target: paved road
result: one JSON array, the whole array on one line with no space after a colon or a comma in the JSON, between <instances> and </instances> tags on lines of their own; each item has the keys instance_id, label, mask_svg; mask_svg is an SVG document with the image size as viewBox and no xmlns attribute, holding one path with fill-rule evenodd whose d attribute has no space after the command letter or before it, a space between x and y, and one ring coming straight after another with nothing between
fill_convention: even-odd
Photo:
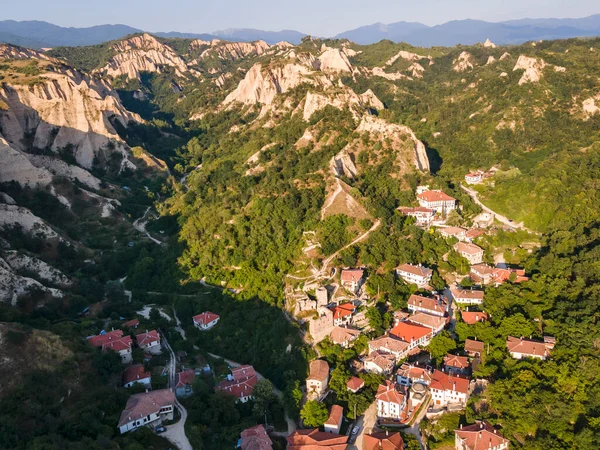
<instances>
[{"instance_id":1,"label":"paved road","mask_svg":"<svg viewBox=\"0 0 600 450\"><path fill-rule=\"evenodd\" d=\"M377 404L375 400L369 407L365 412L363 416L359 417L359 418L355 426L359 426L359 433L354 444L349 444L347 448L349 450L363 450L363 443L364 435L372 432L377 420Z\"/></svg>"},{"instance_id":2,"label":"paved road","mask_svg":"<svg viewBox=\"0 0 600 450\"><path fill-rule=\"evenodd\" d=\"M291 434L296 430L297 426L294 420L291 419L286 410L285 415L285 419L287 423L288 430L286 434L286 432L279 432L273 433L274 435L281 436L285 437ZM239 367L243 365L235 361L224 358L222 356L210 353L207 353L212 357L221 359L226 362L229 366L234 367ZM282 400L283 398L283 393L274 386L274 392L277 397ZM258 380L265 379L263 375L257 372L256 371Z\"/></svg>"},{"instance_id":3,"label":"paved road","mask_svg":"<svg viewBox=\"0 0 600 450\"><path fill-rule=\"evenodd\" d=\"M525 227L523 223L517 223L512 221L505 216L499 214L483 204L479 199L476 191L465 186L461 184L461 187L472 199L475 203L481 207L484 211L493 215L497 220L506 225L512 228L518 228L529 232L535 234L539 234L539 233L530 229Z\"/></svg>"},{"instance_id":4,"label":"paved road","mask_svg":"<svg viewBox=\"0 0 600 450\"><path fill-rule=\"evenodd\" d=\"M176 399L175 403L180 413L181 417L177 423L167 426L167 431L162 434L161 436L167 439L179 448L179 450L193 450L193 449L185 433L185 423L187 419L187 411ZM162 334L162 340L163 346L170 352L170 357L168 365L169 371L169 387L173 389L175 388L175 383L176 361L175 354L168 342L164 334Z\"/></svg>"}]
</instances>

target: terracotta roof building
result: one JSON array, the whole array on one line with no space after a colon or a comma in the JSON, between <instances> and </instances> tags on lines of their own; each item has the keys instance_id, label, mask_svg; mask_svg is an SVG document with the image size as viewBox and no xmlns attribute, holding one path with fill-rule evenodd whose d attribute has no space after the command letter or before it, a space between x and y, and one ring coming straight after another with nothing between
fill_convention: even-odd
<instances>
[{"instance_id":1,"label":"terracotta roof building","mask_svg":"<svg viewBox=\"0 0 600 450\"><path fill-rule=\"evenodd\" d=\"M193 392L192 386L194 382L195 378L195 373L194 369L189 369L181 372L176 373L175 380L176 385L175 388L175 392L177 397L186 397L192 394Z\"/></svg>"},{"instance_id":2,"label":"terracotta roof building","mask_svg":"<svg viewBox=\"0 0 600 450\"><path fill-rule=\"evenodd\" d=\"M464 349L470 356L477 357L484 353L485 347L485 343L477 340L465 339Z\"/></svg>"},{"instance_id":3,"label":"terracotta roof building","mask_svg":"<svg viewBox=\"0 0 600 450\"><path fill-rule=\"evenodd\" d=\"M475 244L464 242L457 242L453 247L456 252L467 260L471 265L483 263L484 250Z\"/></svg>"},{"instance_id":4,"label":"terracotta roof building","mask_svg":"<svg viewBox=\"0 0 600 450\"><path fill-rule=\"evenodd\" d=\"M513 358L520 359L527 357L535 358L543 360L547 359L550 355L550 353L554 346L554 342L542 342L508 336L506 344L509 352Z\"/></svg>"},{"instance_id":5,"label":"terracotta roof building","mask_svg":"<svg viewBox=\"0 0 600 450\"><path fill-rule=\"evenodd\" d=\"M373 351L367 356L363 359L364 367L365 371L378 373L383 374L390 374L393 370L396 363L396 357L392 354L384 352L378 351Z\"/></svg>"},{"instance_id":6,"label":"terracotta roof building","mask_svg":"<svg viewBox=\"0 0 600 450\"><path fill-rule=\"evenodd\" d=\"M442 228L438 228L437 230L442 236L447 238L452 237L456 238L460 241L464 240L466 235L467 230L463 228L457 227L444 227Z\"/></svg>"},{"instance_id":7,"label":"terracotta roof building","mask_svg":"<svg viewBox=\"0 0 600 450\"><path fill-rule=\"evenodd\" d=\"M329 376L329 364L324 360L319 359L309 362L309 375L307 378L306 383L307 393L315 396L320 397L327 391Z\"/></svg>"},{"instance_id":8,"label":"terracotta roof building","mask_svg":"<svg viewBox=\"0 0 600 450\"><path fill-rule=\"evenodd\" d=\"M379 386L376 394L377 408L377 416L383 418L402 419L406 405L407 397L404 393L399 392L397 385L386 379L385 384Z\"/></svg>"},{"instance_id":9,"label":"terracotta roof building","mask_svg":"<svg viewBox=\"0 0 600 450\"><path fill-rule=\"evenodd\" d=\"M310 430L297 430L287 437L287 450L345 450L347 446L348 437L346 436L322 432L317 429Z\"/></svg>"},{"instance_id":10,"label":"terracotta roof building","mask_svg":"<svg viewBox=\"0 0 600 450\"><path fill-rule=\"evenodd\" d=\"M330 308L333 314L333 325L338 326L347 325L351 323L353 313L356 311L355 305L351 303L344 303Z\"/></svg>"},{"instance_id":11,"label":"terracotta roof building","mask_svg":"<svg viewBox=\"0 0 600 450\"><path fill-rule=\"evenodd\" d=\"M364 380L354 376L350 378L346 384L348 390L354 393L356 393L365 386Z\"/></svg>"},{"instance_id":12,"label":"terracotta roof building","mask_svg":"<svg viewBox=\"0 0 600 450\"><path fill-rule=\"evenodd\" d=\"M201 330L208 330L215 326L218 322L221 316L211 312L207 311L193 317L193 323L195 327Z\"/></svg>"},{"instance_id":13,"label":"terracotta roof building","mask_svg":"<svg viewBox=\"0 0 600 450\"><path fill-rule=\"evenodd\" d=\"M489 316L486 312L470 311L461 311L461 317L463 321L467 324L474 324L479 322L483 322L489 320Z\"/></svg>"},{"instance_id":14,"label":"terracotta roof building","mask_svg":"<svg viewBox=\"0 0 600 450\"><path fill-rule=\"evenodd\" d=\"M501 436L501 434L487 422L482 422L478 421L477 423L455 430L455 450L508 450L509 446L509 441Z\"/></svg>"},{"instance_id":15,"label":"terracotta roof building","mask_svg":"<svg viewBox=\"0 0 600 450\"><path fill-rule=\"evenodd\" d=\"M468 374L470 368L470 364L468 358L464 356L460 356L448 354L444 358L443 363L446 370L449 374L453 374L464 375Z\"/></svg>"},{"instance_id":16,"label":"terracotta roof building","mask_svg":"<svg viewBox=\"0 0 600 450\"><path fill-rule=\"evenodd\" d=\"M332 405L329 417L324 424L324 431L334 434L339 434L341 428L343 416L343 408L338 405Z\"/></svg>"},{"instance_id":17,"label":"terracotta roof building","mask_svg":"<svg viewBox=\"0 0 600 450\"><path fill-rule=\"evenodd\" d=\"M216 390L226 393L235 397L240 402L245 403L252 398L253 389L258 381L257 375L253 367L249 365L245 365L232 369L231 377L221 382L216 388Z\"/></svg>"},{"instance_id":18,"label":"terracotta roof building","mask_svg":"<svg viewBox=\"0 0 600 450\"><path fill-rule=\"evenodd\" d=\"M123 385L125 388L132 387L135 383L139 383L148 387L150 387L151 383L151 373L146 371L143 365L138 364L136 365L132 365L125 369L122 376Z\"/></svg>"},{"instance_id":19,"label":"terracotta roof building","mask_svg":"<svg viewBox=\"0 0 600 450\"><path fill-rule=\"evenodd\" d=\"M432 209L421 207L413 207L415 208L407 207L399 207L398 210L401 214L415 218L417 225L429 225L433 220L435 216L436 211Z\"/></svg>"},{"instance_id":20,"label":"terracotta roof building","mask_svg":"<svg viewBox=\"0 0 600 450\"><path fill-rule=\"evenodd\" d=\"M342 269L340 277L341 285L349 290L354 293L357 292L363 280L364 274L364 269Z\"/></svg>"},{"instance_id":21,"label":"terracotta roof building","mask_svg":"<svg viewBox=\"0 0 600 450\"><path fill-rule=\"evenodd\" d=\"M447 323L448 318L438 316L429 314L424 312L417 312L406 319L412 323L424 326L431 329L435 335L443 330Z\"/></svg>"},{"instance_id":22,"label":"terracotta roof building","mask_svg":"<svg viewBox=\"0 0 600 450\"><path fill-rule=\"evenodd\" d=\"M390 335L408 343L410 350L419 346L423 346L428 345L433 334L432 330L426 327L408 322L401 322L390 331Z\"/></svg>"},{"instance_id":23,"label":"terracotta roof building","mask_svg":"<svg viewBox=\"0 0 600 450\"><path fill-rule=\"evenodd\" d=\"M483 303L484 296L484 292L480 290L471 290L452 288L450 290L455 301L460 304L479 305Z\"/></svg>"},{"instance_id":24,"label":"terracotta roof building","mask_svg":"<svg viewBox=\"0 0 600 450\"><path fill-rule=\"evenodd\" d=\"M137 346L142 349L146 352L152 354L157 354L161 352L161 338L159 332L153 329L152 331L139 334L135 336L136 340Z\"/></svg>"},{"instance_id":25,"label":"terracotta roof building","mask_svg":"<svg viewBox=\"0 0 600 450\"><path fill-rule=\"evenodd\" d=\"M450 375L435 369L430 387L430 391L432 396L433 405L440 407L452 404L466 404L469 392L469 379Z\"/></svg>"},{"instance_id":26,"label":"terracotta roof building","mask_svg":"<svg viewBox=\"0 0 600 450\"><path fill-rule=\"evenodd\" d=\"M427 286L431 279L433 272L432 270L424 266L420 265L402 264L396 268L396 274L407 282L410 283L415 284L420 287L424 287Z\"/></svg>"},{"instance_id":27,"label":"terracotta roof building","mask_svg":"<svg viewBox=\"0 0 600 450\"><path fill-rule=\"evenodd\" d=\"M456 199L446 194L440 190L428 190L417 195L419 205L426 208L433 209L442 214L447 214L456 208Z\"/></svg>"},{"instance_id":28,"label":"terracotta roof building","mask_svg":"<svg viewBox=\"0 0 600 450\"><path fill-rule=\"evenodd\" d=\"M433 315L442 317L446 315L448 308L448 304L440 298L436 298L426 297L418 295L412 294L408 300L408 310L414 313L417 312L424 312Z\"/></svg>"},{"instance_id":29,"label":"terracotta roof building","mask_svg":"<svg viewBox=\"0 0 600 450\"><path fill-rule=\"evenodd\" d=\"M140 323L138 319L133 319L123 323L124 328L125 327L132 328L136 328L138 327Z\"/></svg>"},{"instance_id":30,"label":"terracotta roof building","mask_svg":"<svg viewBox=\"0 0 600 450\"><path fill-rule=\"evenodd\" d=\"M377 432L379 433L365 434L363 437L363 450L404 450L404 442L399 432Z\"/></svg>"},{"instance_id":31,"label":"terracotta roof building","mask_svg":"<svg viewBox=\"0 0 600 450\"><path fill-rule=\"evenodd\" d=\"M116 352L120 355L122 363L127 364L132 361L132 355L133 341L129 335L124 336L123 331L121 330L112 330L112 331L89 337L88 342L93 346L97 348L101 348L102 352L105 352L111 350Z\"/></svg>"},{"instance_id":32,"label":"terracotta roof building","mask_svg":"<svg viewBox=\"0 0 600 450\"><path fill-rule=\"evenodd\" d=\"M349 347L351 343L357 339L360 336L361 332L355 329L343 327L335 327L331 332L329 336L332 343L339 345L345 348Z\"/></svg>"},{"instance_id":33,"label":"terracotta roof building","mask_svg":"<svg viewBox=\"0 0 600 450\"><path fill-rule=\"evenodd\" d=\"M370 352L378 351L391 354L396 358L396 360L405 358L408 354L410 344L392 336L387 335L370 341L368 344Z\"/></svg>"},{"instance_id":34,"label":"terracotta roof building","mask_svg":"<svg viewBox=\"0 0 600 450\"><path fill-rule=\"evenodd\" d=\"M409 386L414 383L418 383L426 385L430 384L432 380L432 374L430 369L424 367L420 367L404 363L398 370L396 374L398 384L405 386Z\"/></svg>"},{"instance_id":35,"label":"terracotta roof building","mask_svg":"<svg viewBox=\"0 0 600 450\"><path fill-rule=\"evenodd\" d=\"M241 432L241 439L240 448L243 450L272 450L272 441L268 435L263 425L259 423L259 425L246 429Z\"/></svg>"},{"instance_id":36,"label":"terracotta roof building","mask_svg":"<svg viewBox=\"0 0 600 450\"><path fill-rule=\"evenodd\" d=\"M142 426L146 426L150 425L155 426L160 424L164 420L172 420L173 416L175 401L175 394L169 389L164 389L131 395L128 400L125 408L120 417L118 425L121 434L132 430Z\"/></svg>"}]
</instances>

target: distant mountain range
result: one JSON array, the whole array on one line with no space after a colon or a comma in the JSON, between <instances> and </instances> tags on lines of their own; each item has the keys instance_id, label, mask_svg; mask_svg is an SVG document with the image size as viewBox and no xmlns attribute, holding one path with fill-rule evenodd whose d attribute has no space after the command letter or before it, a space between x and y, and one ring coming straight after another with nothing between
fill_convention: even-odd
<instances>
[{"instance_id":1,"label":"distant mountain range","mask_svg":"<svg viewBox=\"0 0 600 450\"><path fill-rule=\"evenodd\" d=\"M469 19L453 21L434 26L429 26L416 22L399 22L388 24L378 23L361 27L338 34L334 38L346 38L359 44L370 44L386 39L396 42L405 42L417 46L451 46L459 44L469 45L489 39L498 44L517 44L533 40L545 40L578 37L586 37L600 35L600 14L578 19L524 19L501 22L489 22ZM33 48L90 45L121 38L127 35L145 31L125 25L101 25L83 28L62 27L41 21L8 21L0 21L0 41ZM217 38L233 41L252 41L261 39L272 45L283 40L297 45L306 34L294 30L268 31L253 29L227 29L204 34L173 32L153 32L153 34L164 37L194 38L209 40Z\"/></svg>"}]
</instances>

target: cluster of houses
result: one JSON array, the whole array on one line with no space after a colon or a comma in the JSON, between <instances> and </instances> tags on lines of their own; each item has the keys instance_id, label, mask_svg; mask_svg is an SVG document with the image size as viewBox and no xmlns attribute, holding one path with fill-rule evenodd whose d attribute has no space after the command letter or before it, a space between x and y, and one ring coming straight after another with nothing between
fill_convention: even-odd
<instances>
[{"instance_id":1,"label":"cluster of houses","mask_svg":"<svg viewBox=\"0 0 600 450\"><path fill-rule=\"evenodd\" d=\"M403 214L415 218L417 226L431 226L434 222L443 224L443 218L447 216L449 213L457 208L457 200L440 190L430 190L426 187L420 187L417 191L417 198L419 205L418 207L401 207L397 210Z\"/></svg>"},{"instance_id":2,"label":"cluster of houses","mask_svg":"<svg viewBox=\"0 0 600 450\"><path fill-rule=\"evenodd\" d=\"M86 339L93 347L100 348L102 352L113 351L120 355L123 364L128 364L132 362L132 354L134 346L134 341L130 335L125 335L121 329L113 330L107 332L103 330L97 335L91 336ZM142 350L150 357L161 353L161 337L157 330L153 330L135 335L135 345ZM130 324L137 321L131 321Z\"/></svg>"},{"instance_id":3,"label":"cluster of houses","mask_svg":"<svg viewBox=\"0 0 600 450\"><path fill-rule=\"evenodd\" d=\"M492 167L492 168L486 171L482 170L475 170L470 172L466 174L464 178L466 183L470 185L480 184L483 180L491 178L495 175L498 170L496 167Z\"/></svg>"}]
</instances>

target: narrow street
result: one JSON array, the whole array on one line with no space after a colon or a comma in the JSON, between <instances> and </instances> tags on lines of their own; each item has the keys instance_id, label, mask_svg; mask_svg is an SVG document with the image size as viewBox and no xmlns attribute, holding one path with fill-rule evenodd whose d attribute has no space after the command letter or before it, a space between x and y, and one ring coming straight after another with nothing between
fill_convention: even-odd
<instances>
[{"instance_id":1,"label":"narrow street","mask_svg":"<svg viewBox=\"0 0 600 450\"><path fill-rule=\"evenodd\" d=\"M145 219L150 211L151 207L148 207L142 216L133 222L133 227L138 231L146 235L150 239L154 242L159 245L164 244L161 241L151 236L146 229L147 220Z\"/></svg>"},{"instance_id":2,"label":"narrow street","mask_svg":"<svg viewBox=\"0 0 600 450\"><path fill-rule=\"evenodd\" d=\"M179 450L193 450L193 449L185 433L185 423L187 419L187 411L176 398L175 404L180 413L181 419L176 423L166 427L167 431L160 435L167 439L179 448ZM168 365L169 373L169 380L168 385L170 389L175 389L176 357L164 334L161 333L163 348L169 351L170 357Z\"/></svg>"},{"instance_id":3,"label":"narrow street","mask_svg":"<svg viewBox=\"0 0 600 450\"><path fill-rule=\"evenodd\" d=\"M376 423L377 417L377 404L375 400L365 412L363 416L359 417L359 418L355 426L359 426L359 432L354 443L347 446L348 450L363 450L363 443L364 435L371 433Z\"/></svg>"}]
</instances>

